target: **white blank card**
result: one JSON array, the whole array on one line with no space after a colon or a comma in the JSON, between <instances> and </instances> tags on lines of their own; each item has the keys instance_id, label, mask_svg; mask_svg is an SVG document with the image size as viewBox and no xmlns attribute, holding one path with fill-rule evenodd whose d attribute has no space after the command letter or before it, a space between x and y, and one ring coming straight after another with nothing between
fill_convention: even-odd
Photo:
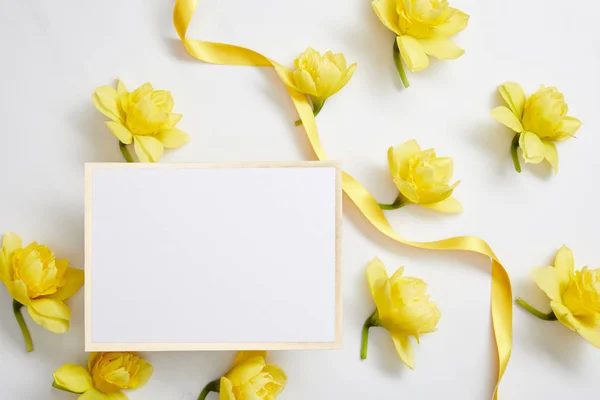
<instances>
[{"instance_id":1,"label":"white blank card","mask_svg":"<svg viewBox=\"0 0 600 400\"><path fill-rule=\"evenodd\" d=\"M211 164L86 164L85 340L87 351L152 350L325 349L341 348L341 291L340 262L341 185L339 168L333 162L303 162L299 163Z\"/></svg>"}]
</instances>

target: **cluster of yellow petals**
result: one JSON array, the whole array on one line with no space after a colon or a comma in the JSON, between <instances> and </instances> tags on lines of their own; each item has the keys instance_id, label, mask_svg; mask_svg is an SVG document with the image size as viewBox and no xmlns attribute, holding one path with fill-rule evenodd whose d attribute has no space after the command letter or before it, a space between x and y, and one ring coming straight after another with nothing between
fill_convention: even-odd
<instances>
[{"instance_id":1,"label":"cluster of yellow petals","mask_svg":"<svg viewBox=\"0 0 600 400\"><path fill-rule=\"evenodd\" d=\"M121 389L136 389L145 385L153 373L153 366L142 358L131 352L107 352L105 353L90 353L87 369L81 366L72 364L66 364L54 372L54 386L60 389L80 394L78 400L127 400L127 396L121 392Z\"/></svg>"},{"instance_id":2,"label":"cluster of yellow petals","mask_svg":"<svg viewBox=\"0 0 600 400\"><path fill-rule=\"evenodd\" d=\"M411 140L395 148L391 146L388 150L388 161L390 172L395 183L401 194L411 203L420 205L437 211L449 213L460 213L463 209L459 201L451 196L455 187L461 182L450 183L453 173L453 160L448 157L438 157L433 149L422 150L416 140Z\"/></svg>"},{"instance_id":3,"label":"cluster of yellow petals","mask_svg":"<svg viewBox=\"0 0 600 400\"><path fill-rule=\"evenodd\" d=\"M10 295L19 303L26 307L29 314L34 321L46 329L56 333L65 333L69 328L71 312L64 301L76 293L83 284L84 274L82 270L69 267L66 259L56 259L54 253L46 246L33 242L23 248L21 237L11 232L7 232L2 239L2 248L0 252L0 279L5 285Z\"/></svg>"},{"instance_id":4,"label":"cluster of yellow petals","mask_svg":"<svg viewBox=\"0 0 600 400\"><path fill-rule=\"evenodd\" d=\"M233 363L232 369L224 376L220 380L220 385L219 400L242 400L246 399L265 400L273 400L284 390L287 379L287 376L277 365L267 364L265 360L267 355L265 351L241 351L237 355Z\"/></svg>"},{"instance_id":5,"label":"cluster of yellow petals","mask_svg":"<svg viewBox=\"0 0 600 400\"><path fill-rule=\"evenodd\" d=\"M455 59L464 54L464 50L455 44L450 38L466 28L469 18L467 14L450 6L447 0L373 0L372 5L375 13L383 24L397 35L396 41L402 58L411 71L420 71L429 66L429 56L441 59Z\"/></svg>"},{"instance_id":6,"label":"cluster of yellow petals","mask_svg":"<svg viewBox=\"0 0 600 400\"><path fill-rule=\"evenodd\" d=\"M600 269L591 269L584 267L578 271L574 271L574 260L573 251L564 245L556 254L553 266L536 267L532 272L532 276L537 285L547 294L551 301L550 305L557 319L570 329L577 332L596 347L600 348Z\"/></svg>"},{"instance_id":7,"label":"cluster of yellow petals","mask_svg":"<svg viewBox=\"0 0 600 400\"><path fill-rule=\"evenodd\" d=\"M330 50L323 54L310 47L309 47L294 61L295 69L292 74L290 82L290 86L299 92L308 95L311 99L314 108L317 114L323 105L326 99L332 96L340 90L346 85L353 75L357 65L356 62L348 67L345 57L342 53L332 53Z\"/></svg>"},{"instance_id":8,"label":"cluster of yellow petals","mask_svg":"<svg viewBox=\"0 0 600 400\"><path fill-rule=\"evenodd\" d=\"M146 83L132 92L128 92L123 82L119 79L116 90L109 86L98 87L92 97L94 104L99 111L112 120L105 123L113 134L124 144L134 143L134 150L140 161L145 162L158 162L162 156L165 148L179 148L189 141L189 135L174 127L182 118L181 114L173 113L174 102L170 92L162 90L154 90L150 83Z\"/></svg>"},{"instance_id":9,"label":"cluster of yellow petals","mask_svg":"<svg viewBox=\"0 0 600 400\"><path fill-rule=\"evenodd\" d=\"M414 337L418 343L420 335L435 332L441 313L436 304L430 300L427 290L427 285L422 279L403 276L404 268L399 268L389 279L384 265L377 257L369 265L367 269L367 278L370 290L377 309L374 326L382 326L390 332L397 352L402 361L410 368L414 369L414 356L410 336Z\"/></svg>"},{"instance_id":10,"label":"cluster of yellow petals","mask_svg":"<svg viewBox=\"0 0 600 400\"><path fill-rule=\"evenodd\" d=\"M518 134L518 144L521 149L524 160L528 163L539 163L545 160L549 162L556 174L558 170L558 154L554 142L566 140L574 136L583 123L575 117L567 116L568 108L563 95L554 87L540 86L537 92L527 98L523 88L516 82L505 82L499 86L499 92L508 106L500 106L491 111L492 117Z\"/></svg>"}]
</instances>

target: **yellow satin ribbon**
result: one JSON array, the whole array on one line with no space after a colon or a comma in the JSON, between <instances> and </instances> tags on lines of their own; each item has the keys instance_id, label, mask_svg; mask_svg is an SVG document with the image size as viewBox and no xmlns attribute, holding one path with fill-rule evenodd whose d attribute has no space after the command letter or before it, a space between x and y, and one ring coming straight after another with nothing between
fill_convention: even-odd
<instances>
[{"instance_id":1,"label":"yellow satin ribbon","mask_svg":"<svg viewBox=\"0 0 600 400\"><path fill-rule=\"evenodd\" d=\"M491 310L493 327L498 353L498 370L496 384L494 391L494 400L498 398L498 386L509 361L512 347L512 297L510 280L506 271L489 245L481 238L470 236L461 236L433 242L414 242L402 238L394 231L377 202L367 189L351 176L343 172L343 190L372 225L383 234L401 244L429 250L459 250L477 253L491 258L492 264ZM208 63L226 65L272 67L286 86L287 90L300 117L313 150L320 161L328 159L321 144L311 106L308 101L307 96L291 88L291 70L252 50L234 45L194 40L186 37L186 33L199 0L177 0L173 14L174 25L186 49L193 57Z\"/></svg>"}]
</instances>

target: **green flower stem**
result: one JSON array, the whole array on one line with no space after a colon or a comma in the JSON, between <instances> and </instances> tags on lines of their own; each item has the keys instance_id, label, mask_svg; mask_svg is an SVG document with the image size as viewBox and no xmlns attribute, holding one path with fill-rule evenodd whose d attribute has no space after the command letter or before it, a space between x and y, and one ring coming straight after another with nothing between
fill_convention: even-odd
<instances>
[{"instance_id":1,"label":"green flower stem","mask_svg":"<svg viewBox=\"0 0 600 400\"><path fill-rule=\"evenodd\" d=\"M209 393L212 392L220 392L220 379L218 379L207 384L199 395L198 400L204 400Z\"/></svg>"},{"instance_id":2,"label":"green flower stem","mask_svg":"<svg viewBox=\"0 0 600 400\"><path fill-rule=\"evenodd\" d=\"M317 117L323 107L325 103L325 99L321 102L313 101L313 114L315 118ZM299 126L302 125L302 120L300 119L296 121L295 122L295 126Z\"/></svg>"},{"instance_id":3,"label":"green flower stem","mask_svg":"<svg viewBox=\"0 0 600 400\"><path fill-rule=\"evenodd\" d=\"M520 305L523 308L535 316L543 320L550 321L556 321L557 319L556 315L552 312L548 313L544 313L536 309L520 298L516 298L516 303Z\"/></svg>"},{"instance_id":4,"label":"green flower stem","mask_svg":"<svg viewBox=\"0 0 600 400\"><path fill-rule=\"evenodd\" d=\"M405 198L400 192L397 197L393 203L391 204L382 204L378 203L379 207L383 210L395 210L400 208L411 203L410 202L407 198Z\"/></svg>"},{"instance_id":5,"label":"green flower stem","mask_svg":"<svg viewBox=\"0 0 600 400\"><path fill-rule=\"evenodd\" d=\"M24 305L20 303L16 300L13 300L13 311L20 328L23 335L26 346L27 352L33 352L33 345L29 330L24 319L21 310Z\"/></svg>"},{"instance_id":6,"label":"green flower stem","mask_svg":"<svg viewBox=\"0 0 600 400\"><path fill-rule=\"evenodd\" d=\"M405 88L409 88L410 84L407 78L402 62L399 48L397 42L397 38L394 38L393 55L394 61L398 72Z\"/></svg>"},{"instance_id":7,"label":"green flower stem","mask_svg":"<svg viewBox=\"0 0 600 400\"><path fill-rule=\"evenodd\" d=\"M517 150L519 146L520 133L517 133L514 137L511 144L511 154L513 162L515 169L518 173L521 173L521 167L518 155Z\"/></svg>"},{"instance_id":8,"label":"green flower stem","mask_svg":"<svg viewBox=\"0 0 600 400\"><path fill-rule=\"evenodd\" d=\"M369 330L371 327L380 326L380 322L378 316L378 311L376 310L365 322L362 329L361 353L361 359L363 360L367 358L368 346Z\"/></svg>"},{"instance_id":9,"label":"green flower stem","mask_svg":"<svg viewBox=\"0 0 600 400\"><path fill-rule=\"evenodd\" d=\"M134 161L125 144L119 141L119 147L122 154L127 162L134 162Z\"/></svg>"}]
</instances>

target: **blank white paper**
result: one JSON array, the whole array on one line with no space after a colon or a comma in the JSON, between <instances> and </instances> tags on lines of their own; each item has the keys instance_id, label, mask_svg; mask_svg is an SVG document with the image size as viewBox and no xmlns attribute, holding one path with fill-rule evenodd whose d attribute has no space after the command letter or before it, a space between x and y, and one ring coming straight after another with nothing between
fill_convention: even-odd
<instances>
[{"instance_id":1,"label":"blank white paper","mask_svg":"<svg viewBox=\"0 0 600 400\"><path fill-rule=\"evenodd\" d=\"M198 168L189 167L143 168L92 165L88 174L90 225L88 272L90 276L89 336L91 344L136 343L305 343L334 342L336 334L336 172L336 167Z\"/></svg>"}]
</instances>

